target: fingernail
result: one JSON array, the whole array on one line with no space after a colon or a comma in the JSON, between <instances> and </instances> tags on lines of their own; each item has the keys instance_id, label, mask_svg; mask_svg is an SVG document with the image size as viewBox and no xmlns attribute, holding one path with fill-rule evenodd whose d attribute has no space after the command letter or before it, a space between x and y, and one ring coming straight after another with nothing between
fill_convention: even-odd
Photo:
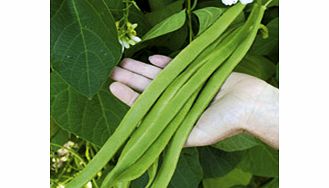
<instances>
[{"instance_id":1,"label":"fingernail","mask_svg":"<svg viewBox=\"0 0 329 188\"><path fill-rule=\"evenodd\" d=\"M114 94L118 91L118 90L115 83L111 83L113 84L110 84L109 89L113 95Z\"/></svg>"},{"instance_id":2,"label":"fingernail","mask_svg":"<svg viewBox=\"0 0 329 188\"><path fill-rule=\"evenodd\" d=\"M161 67L165 67L168 63L170 60L171 62L171 58L163 55L151 55L153 56L149 56L149 58L148 58L151 63Z\"/></svg>"}]
</instances>

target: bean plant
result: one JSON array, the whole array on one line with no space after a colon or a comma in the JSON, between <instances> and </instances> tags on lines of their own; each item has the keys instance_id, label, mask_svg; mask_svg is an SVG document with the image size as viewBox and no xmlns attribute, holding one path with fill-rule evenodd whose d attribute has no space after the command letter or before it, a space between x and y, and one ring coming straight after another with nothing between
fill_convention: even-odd
<instances>
[{"instance_id":1,"label":"bean plant","mask_svg":"<svg viewBox=\"0 0 329 188\"><path fill-rule=\"evenodd\" d=\"M228 138L213 145L200 147L184 148L184 144L191 130L229 75L234 71L248 74L259 78L279 88L278 36L279 12L279 0L222 0L68 0L51 0L51 106L50 129L50 167L51 187L58 188L91 188L130 187L135 188L152 187L203 188L257 187L261 188L278 187L278 156L279 152L251 135L244 133ZM174 58L171 62L156 78L141 95L131 108L122 103L111 94L108 87L112 81L109 77L112 69L119 64L121 59L127 57L147 62L148 55L161 54Z\"/></svg>"}]
</instances>

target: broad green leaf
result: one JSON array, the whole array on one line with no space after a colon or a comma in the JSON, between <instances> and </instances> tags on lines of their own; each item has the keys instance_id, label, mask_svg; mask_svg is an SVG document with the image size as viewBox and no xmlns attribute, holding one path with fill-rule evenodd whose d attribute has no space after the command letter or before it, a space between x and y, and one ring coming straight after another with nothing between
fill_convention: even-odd
<instances>
[{"instance_id":1,"label":"broad green leaf","mask_svg":"<svg viewBox=\"0 0 329 188\"><path fill-rule=\"evenodd\" d=\"M252 174L257 176L272 177L278 177L279 171L279 151L273 149L263 144L260 145L252 148L248 150L243 154L243 158L239 166L242 170L252 173Z\"/></svg>"},{"instance_id":2,"label":"broad green leaf","mask_svg":"<svg viewBox=\"0 0 329 188\"><path fill-rule=\"evenodd\" d=\"M248 149L256 146L260 144L259 143L253 136L246 134L241 134L228 138L213 145L212 146L218 149L229 152L236 151L240 151Z\"/></svg>"},{"instance_id":3,"label":"broad green leaf","mask_svg":"<svg viewBox=\"0 0 329 188\"><path fill-rule=\"evenodd\" d=\"M50 126L50 142L58 145L62 145L68 141L70 137L70 134L66 131L62 129L56 124L52 118L51 117ZM51 148L55 148L57 147L51 146Z\"/></svg>"},{"instance_id":4,"label":"broad green leaf","mask_svg":"<svg viewBox=\"0 0 329 188\"><path fill-rule=\"evenodd\" d=\"M149 40L157 37L174 31L177 30L183 26L185 22L186 16L185 10L183 10L171 16L156 25L152 28L143 36L143 40Z\"/></svg>"},{"instance_id":5,"label":"broad green leaf","mask_svg":"<svg viewBox=\"0 0 329 188\"><path fill-rule=\"evenodd\" d=\"M164 9L162 8L174 2L176 0L148 0L150 7L152 11Z\"/></svg>"},{"instance_id":6,"label":"broad green leaf","mask_svg":"<svg viewBox=\"0 0 329 188\"><path fill-rule=\"evenodd\" d=\"M202 169L201 165L199 161L199 157L198 150L195 148L187 148L183 149L178 162L177 167L173 176L170 183L169 188L184 188L182 187L191 188L198 188L198 186L202 179L203 175Z\"/></svg>"},{"instance_id":7,"label":"broad green leaf","mask_svg":"<svg viewBox=\"0 0 329 188\"><path fill-rule=\"evenodd\" d=\"M109 9L111 12L111 13L115 20L118 20L123 17L123 13L122 9L123 10L125 6L124 1L120 0L104 0L104 1L109 8Z\"/></svg>"},{"instance_id":8,"label":"broad green leaf","mask_svg":"<svg viewBox=\"0 0 329 188\"><path fill-rule=\"evenodd\" d=\"M202 181L203 187L204 188L231 188L232 186L241 185L248 185L252 176L250 173L242 171L241 169L236 168L234 169L226 175L222 177L214 178L207 178Z\"/></svg>"},{"instance_id":9,"label":"broad green leaf","mask_svg":"<svg viewBox=\"0 0 329 188\"><path fill-rule=\"evenodd\" d=\"M250 55L248 55L243 59L235 69L234 71L236 72L245 73L259 78L266 81L274 75L276 71L276 65L266 58L262 56Z\"/></svg>"},{"instance_id":10,"label":"broad green leaf","mask_svg":"<svg viewBox=\"0 0 329 188\"><path fill-rule=\"evenodd\" d=\"M201 0L203 1L198 1L196 8L200 8L211 7L216 7L225 8L228 6L224 6L221 1L222 0Z\"/></svg>"},{"instance_id":11,"label":"broad green leaf","mask_svg":"<svg viewBox=\"0 0 329 188\"><path fill-rule=\"evenodd\" d=\"M56 124L52 118L50 118L50 138L52 138L59 130L59 128Z\"/></svg>"},{"instance_id":12,"label":"broad green leaf","mask_svg":"<svg viewBox=\"0 0 329 188\"><path fill-rule=\"evenodd\" d=\"M56 73L51 73L51 116L61 128L93 143L101 146L113 132L123 117L128 108L117 100L114 96L112 96L108 90L108 84L105 84L103 88L98 92L94 98L90 100L76 91L69 85Z\"/></svg>"},{"instance_id":13,"label":"broad green leaf","mask_svg":"<svg viewBox=\"0 0 329 188\"><path fill-rule=\"evenodd\" d=\"M275 79L278 81L279 81L279 64L277 64L276 67Z\"/></svg>"},{"instance_id":14,"label":"broad green leaf","mask_svg":"<svg viewBox=\"0 0 329 188\"><path fill-rule=\"evenodd\" d=\"M51 58L52 68L58 72L64 80L79 92L87 97L91 97L95 95L107 79L110 72L111 68L117 64L121 56L121 46L118 41L115 24L112 16L104 1L92 0L52 0L58 3L53 3L51 19Z\"/></svg>"},{"instance_id":15,"label":"broad green leaf","mask_svg":"<svg viewBox=\"0 0 329 188\"><path fill-rule=\"evenodd\" d=\"M181 11L183 7L184 0L177 0L165 6L160 9L151 12L146 14L145 15L146 20L150 23L150 25L154 26L172 15Z\"/></svg>"},{"instance_id":16,"label":"broad green leaf","mask_svg":"<svg viewBox=\"0 0 329 188\"><path fill-rule=\"evenodd\" d=\"M267 26L269 33L269 37L265 39L263 39L261 35L259 35L257 36L253 45L250 51L251 54L262 55L267 55L274 52L273 51L278 51L279 41L279 18L277 17L269 22L267 25Z\"/></svg>"},{"instance_id":17,"label":"broad green leaf","mask_svg":"<svg viewBox=\"0 0 329 188\"><path fill-rule=\"evenodd\" d=\"M212 147L206 146L208 147L202 147L198 148L200 155L200 162L202 166L205 178L209 178L220 177L225 175L229 172L236 167L236 165L240 162L241 156L241 152L225 152Z\"/></svg>"},{"instance_id":18,"label":"broad green leaf","mask_svg":"<svg viewBox=\"0 0 329 188\"><path fill-rule=\"evenodd\" d=\"M188 28L186 24L183 27L169 34L167 34L158 38L156 39L158 40L154 40L149 44L162 48L166 48L170 50L171 51L181 50L183 47L183 46L189 44L185 41L187 41L188 32ZM165 53L165 50L161 50L164 51Z\"/></svg>"},{"instance_id":19,"label":"broad green leaf","mask_svg":"<svg viewBox=\"0 0 329 188\"><path fill-rule=\"evenodd\" d=\"M279 178L274 178L274 179L265 185L260 188L279 188Z\"/></svg>"},{"instance_id":20,"label":"broad green leaf","mask_svg":"<svg viewBox=\"0 0 329 188\"><path fill-rule=\"evenodd\" d=\"M225 8L210 7L206 7L206 8L199 9L192 12L198 17L199 23L199 30L197 35L201 34L204 31L217 20L220 16L225 10Z\"/></svg>"}]
</instances>

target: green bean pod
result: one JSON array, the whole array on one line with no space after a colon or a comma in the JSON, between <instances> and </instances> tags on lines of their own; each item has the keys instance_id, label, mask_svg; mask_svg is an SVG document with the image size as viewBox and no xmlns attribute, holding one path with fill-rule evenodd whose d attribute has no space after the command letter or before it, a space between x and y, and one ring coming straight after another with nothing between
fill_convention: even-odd
<instances>
[{"instance_id":1,"label":"green bean pod","mask_svg":"<svg viewBox=\"0 0 329 188\"><path fill-rule=\"evenodd\" d=\"M113 186L115 187L113 188L129 188L130 184L130 182L119 182Z\"/></svg>"},{"instance_id":2,"label":"green bean pod","mask_svg":"<svg viewBox=\"0 0 329 188\"><path fill-rule=\"evenodd\" d=\"M135 179L143 174L156 159L161 153L180 124L190 108L189 104L186 103L182 109L170 123L168 126L147 151L143 155L141 158L123 172L121 174L118 179L121 181L126 181ZM225 33L224 33L222 37L227 37L231 32L237 33L237 26L230 29ZM223 39L219 40L213 45L204 52L208 55L219 43ZM139 127L140 132L149 131L144 127L149 127L148 125L143 127ZM203 52L198 58L200 61L206 57ZM196 96L192 96L192 101L193 101ZM129 147L128 143L125 147ZM121 154L124 155L124 150ZM134 136L136 135L134 132ZM191 99L188 100L191 101Z\"/></svg>"},{"instance_id":3,"label":"green bean pod","mask_svg":"<svg viewBox=\"0 0 329 188\"><path fill-rule=\"evenodd\" d=\"M126 168L134 163L147 149L156 139L166 127L182 107L188 99L198 88L202 86L211 75L231 54L238 45L247 35L249 28L245 25L241 30L231 37L229 36L225 38L219 47L213 53L206 57L206 62L190 79L183 87L181 87L174 97L170 100L167 98L161 98L155 105L143 121L142 124L146 124L148 127L147 131L139 131L138 137L136 134L133 135L134 139L128 141L127 145L129 145L132 147L128 147L128 151L122 151L126 154L120 157L115 169L122 169ZM212 58L216 58L216 61L208 62Z\"/></svg>"},{"instance_id":4,"label":"green bean pod","mask_svg":"<svg viewBox=\"0 0 329 188\"><path fill-rule=\"evenodd\" d=\"M175 120L177 117L173 120L165 131L164 135L160 136L152 145L153 148L148 150L143 154L142 159L134 158L136 162L132 161L131 163L134 163L134 165L125 170L121 176L120 174L120 178L115 178L126 181L135 179L143 174L149 167L154 160L158 157L169 141L171 136L173 135L178 126L182 120L182 113L183 112L179 112L177 116L178 116L181 120ZM184 71L184 75L189 74L189 75L193 74L196 70L200 68L200 63L202 66L204 60L206 56L205 54L210 54L214 48L216 48L222 40L228 36L229 34L236 33L238 26L234 26L227 31L218 39L211 45L201 53L201 54L189 68L193 68L192 69ZM134 133L132 137L126 145L124 149L121 154L119 161L121 161L122 156L124 156L128 148L130 148L142 134L143 132L147 131L150 126L146 124L141 124L138 128ZM118 168L121 163L117 164L115 171L114 169L109 173L104 181L104 184L108 184L105 182L110 182L114 183L114 178L119 175ZM165 92L170 94L171 98L173 96L172 94L177 92L178 89L182 87L182 84L176 86L176 90L168 89ZM167 96L165 101L169 101L170 97ZM193 70L193 72L191 73L188 72ZM165 104L160 105L165 107ZM187 107L183 107L183 110ZM185 79L184 82L188 80ZM157 102L160 103L160 101Z\"/></svg>"},{"instance_id":5,"label":"green bean pod","mask_svg":"<svg viewBox=\"0 0 329 188\"><path fill-rule=\"evenodd\" d=\"M127 145L130 145L124 156L120 157L118 162L114 169L110 172L109 179L104 180L104 185L108 185L114 179L116 174L133 164L137 159L143 155L143 154L157 138L166 127L169 123L179 111L196 89L204 84L209 77L216 69L223 62L228 58L238 44L246 34L245 34L244 30L240 30L231 40L226 40L224 39L223 43L226 42L213 54L218 54L221 56L217 56L217 60L214 64L213 62L209 63L207 57L206 62L191 78L188 83L183 86L172 99L171 101L166 98L161 98L155 105L149 113L147 117L143 120L142 124L146 124L148 127L147 131L140 131L137 137L135 133L133 141L134 142L128 141ZM165 116L161 115L165 113Z\"/></svg>"},{"instance_id":6,"label":"green bean pod","mask_svg":"<svg viewBox=\"0 0 329 188\"><path fill-rule=\"evenodd\" d=\"M190 110L195 100L201 89L201 86L189 99L182 109L170 123L166 129L162 133L158 138L152 145L143 155L142 157L137 160L134 164L121 173L118 179L121 181L129 181L137 178L143 174L149 167L153 162L155 160L159 157L162 151L163 151L170 140L170 139L184 119Z\"/></svg>"},{"instance_id":7,"label":"green bean pod","mask_svg":"<svg viewBox=\"0 0 329 188\"><path fill-rule=\"evenodd\" d=\"M208 37L214 39L220 36L243 10L245 6L240 4L238 4L228 9L211 27L210 27L201 35L177 55L172 61L157 77L141 95L127 113L113 134L106 142L97 154L79 174L71 181L64 186L67 188L80 188L90 180L95 174L101 170L120 148L125 142L138 125L161 94L176 77L195 59L202 50L208 47L212 42L212 40L208 40Z\"/></svg>"},{"instance_id":8,"label":"green bean pod","mask_svg":"<svg viewBox=\"0 0 329 188\"><path fill-rule=\"evenodd\" d=\"M169 183L171 178L174 173L179 157L181 151L186 141L193 126L207 107L222 85L238 63L239 63L246 54L250 48L257 34L258 29L266 7L255 4L253 9L253 13L257 15L254 22L252 26L250 26L251 32L249 36L245 39L232 55L214 74L209 80L186 118L183 123L178 129L171 141L166 152L164 159L156 178L153 183L151 187L154 188L165 188Z\"/></svg>"}]
</instances>

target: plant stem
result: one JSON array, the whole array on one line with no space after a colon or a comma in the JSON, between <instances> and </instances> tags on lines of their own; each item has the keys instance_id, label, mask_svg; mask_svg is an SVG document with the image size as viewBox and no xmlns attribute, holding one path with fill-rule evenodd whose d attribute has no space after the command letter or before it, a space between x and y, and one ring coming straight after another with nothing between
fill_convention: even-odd
<instances>
[{"instance_id":1,"label":"plant stem","mask_svg":"<svg viewBox=\"0 0 329 188\"><path fill-rule=\"evenodd\" d=\"M187 10L188 20L189 36L189 43L191 43L193 39L193 35L192 24L192 20L191 5L191 0L187 0Z\"/></svg>"},{"instance_id":2,"label":"plant stem","mask_svg":"<svg viewBox=\"0 0 329 188\"><path fill-rule=\"evenodd\" d=\"M125 15L126 23L128 21L129 9L129 0L126 0L125 3L126 7L125 8Z\"/></svg>"}]
</instances>

